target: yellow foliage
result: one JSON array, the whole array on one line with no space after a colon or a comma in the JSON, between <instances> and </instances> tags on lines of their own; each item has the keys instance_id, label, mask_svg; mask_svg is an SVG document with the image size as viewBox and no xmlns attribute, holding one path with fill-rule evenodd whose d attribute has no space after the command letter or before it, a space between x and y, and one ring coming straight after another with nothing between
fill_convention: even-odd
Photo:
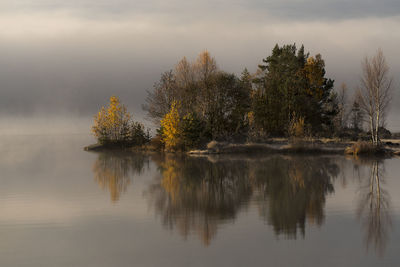
<instances>
[{"instance_id":1,"label":"yellow foliage","mask_svg":"<svg viewBox=\"0 0 400 267\"><path fill-rule=\"evenodd\" d=\"M325 64L320 55L317 55L316 58L312 57L308 58L304 68L305 74L310 84L310 88L308 88L307 93L311 94L312 95L318 99L322 98L323 93L321 88L324 82L324 68Z\"/></svg>"},{"instance_id":2,"label":"yellow foliage","mask_svg":"<svg viewBox=\"0 0 400 267\"><path fill-rule=\"evenodd\" d=\"M180 185L179 175L178 171L177 162L175 159L171 159L167 158L166 162L162 164L163 169L163 173L162 174L163 178L161 184L165 190L169 195L170 196L172 201L175 203L179 197Z\"/></svg>"},{"instance_id":3,"label":"yellow foliage","mask_svg":"<svg viewBox=\"0 0 400 267\"><path fill-rule=\"evenodd\" d=\"M107 168L104 162L97 161L94 166L93 169L95 175L95 179L99 185L103 189L108 189L110 193L111 199L112 202L116 202L119 200L121 193L126 191L126 189L130 182L129 176L125 175L125 174L120 172L120 169L116 168Z\"/></svg>"},{"instance_id":4,"label":"yellow foliage","mask_svg":"<svg viewBox=\"0 0 400 267\"><path fill-rule=\"evenodd\" d=\"M216 72L218 68L215 60L210 54L207 50L206 50L201 53L198 56L194 65L195 72L197 72L197 74L201 80L205 80L209 79L210 75Z\"/></svg>"},{"instance_id":5,"label":"yellow foliage","mask_svg":"<svg viewBox=\"0 0 400 267\"><path fill-rule=\"evenodd\" d=\"M305 186L304 174L304 170L300 164L293 164L289 169L289 170L288 174L291 182L292 189L295 190L298 188L304 188Z\"/></svg>"},{"instance_id":6,"label":"yellow foliage","mask_svg":"<svg viewBox=\"0 0 400 267\"><path fill-rule=\"evenodd\" d=\"M109 153L100 153L98 157L93 166L93 171L95 180L103 190L108 190L110 193L111 201L116 202L118 201L122 193L126 191L127 188L130 183L130 174L132 170L131 167L133 165L129 158L123 157L119 154L118 155Z\"/></svg>"},{"instance_id":7,"label":"yellow foliage","mask_svg":"<svg viewBox=\"0 0 400 267\"><path fill-rule=\"evenodd\" d=\"M250 126L253 126L255 122L255 118L254 111L251 111L247 113L248 121Z\"/></svg>"},{"instance_id":8,"label":"yellow foliage","mask_svg":"<svg viewBox=\"0 0 400 267\"><path fill-rule=\"evenodd\" d=\"M92 132L98 139L101 143L110 142L122 141L128 138L131 118L130 114L127 111L125 106L121 104L117 96L111 96L110 99L110 103L107 108L103 107L94 118L94 124L92 128Z\"/></svg>"},{"instance_id":9,"label":"yellow foliage","mask_svg":"<svg viewBox=\"0 0 400 267\"><path fill-rule=\"evenodd\" d=\"M182 133L181 126L181 121L179 113L180 104L176 101L174 101L171 106L169 113L167 113L161 121L161 126L163 130L163 140L167 149L170 150L175 150L179 147L181 140Z\"/></svg>"},{"instance_id":10,"label":"yellow foliage","mask_svg":"<svg viewBox=\"0 0 400 267\"><path fill-rule=\"evenodd\" d=\"M300 117L298 118L294 117L291 122L289 126L289 135L296 138L300 138L304 137L305 133L305 124L304 117Z\"/></svg>"}]
</instances>

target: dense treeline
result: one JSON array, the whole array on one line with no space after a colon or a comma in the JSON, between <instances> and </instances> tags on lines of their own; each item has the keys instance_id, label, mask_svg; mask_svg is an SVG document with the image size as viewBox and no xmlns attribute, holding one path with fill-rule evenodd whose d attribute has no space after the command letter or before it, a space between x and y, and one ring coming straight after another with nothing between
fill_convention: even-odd
<instances>
[{"instance_id":1,"label":"dense treeline","mask_svg":"<svg viewBox=\"0 0 400 267\"><path fill-rule=\"evenodd\" d=\"M287 45L280 47L276 45L271 55L265 58L255 74L250 74L246 68L239 77L219 69L215 59L206 51L201 53L194 62L189 62L184 57L173 69L162 74L161 79L148 94L144 108L156 124L160 125L159 135L168 149L185 149L194 147L211 139L233 141L241 141L294 134L326 134L333 131L333 119L338 113L338 107L335 94L333 90L334 81L325 77L325 62L319 54L314 57L306 53L303 46L298 50L295 45ZM301 129L296 131L296 127Z\"/></svg>"},{"instance_id":2,"label":"dense treeline","mask_svg":"<svg viewBox=\"0 0 400 267\"><path fill-rule=\"evenodd\" d=\"M299 49L294 44L273 47L272 54L263 59L256 72L252 74L246 69L238 76L221 70L208 51L203 52L191 63L185 57L176 64L174 69L164 72L160 79L148 93L143 109L147 112L148 117L157 125L157 134L151 141L156 147L171 150L186 150L203 146L211 140L234 142L263 141L271 137L287 137L302 138L306 136L345 137L350 135L354 138L359 138L365 117L369 117L370 131L376 145L384 125L384 119L387 103L380 103L382 88L386 89L383 99L388 99L391 81L382 79L386 77L388 69L381 50L370 62L367 57L363 67L362 90L355 94L351 107L347 104L346 86L342 85L338 93L334 91L334 81L325 76L325 63L320 53L312 57L302 45ZM96 117L93 132L101 143L126 143L130 145L142 145L150 140L142 124L132 121L124 106L120 104L118 98L110 98L110 108L101 110Z\"/></svg>"}]
</instances>

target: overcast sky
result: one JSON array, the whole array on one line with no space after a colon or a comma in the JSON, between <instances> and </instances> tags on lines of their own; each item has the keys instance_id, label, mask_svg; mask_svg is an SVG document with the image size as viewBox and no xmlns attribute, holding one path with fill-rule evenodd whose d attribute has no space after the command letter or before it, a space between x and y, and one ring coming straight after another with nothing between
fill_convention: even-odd
<instances>
[{"instance_id":1,"label":"overcast sky","mask_svg":"<svg viewBox=\"0 0 400 267\"><path fill-rule=\"evenodd\" d=\"M339 0L328 1L314 0L265 1L257 0L204 0L200 1L180 0L68 0L0 0L0 115L53 113L59 114L92 115L113 94L118 95L130 110L141 116L141 108L146 92L158 79L161 73L171 68L183 56L193 59L201 50L208 49L216 59L220 67L228 72L240 73L245 66L253 72L264 57L269 55L274 44L301 43L312 54L321 53L326 62L327 76L333 78L337 87L344 81L352 88L357 86L360 75L360 62L364 56L371 55L380 47L384 52L398 88L400 73L400 0L355 0L351 1ZM400 128L400 121L395 114L399 114L400 93L396 93L390 119L393 126Z\"/></svg>"}]
</instances>

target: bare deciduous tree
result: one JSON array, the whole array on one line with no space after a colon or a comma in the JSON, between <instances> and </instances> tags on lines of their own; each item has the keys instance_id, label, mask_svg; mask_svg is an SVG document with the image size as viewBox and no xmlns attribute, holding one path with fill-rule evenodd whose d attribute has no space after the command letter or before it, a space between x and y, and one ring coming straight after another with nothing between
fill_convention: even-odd
<instances>
[{"instance_id":1,"label":"bare deciduous tree","mask_svg":"<svg viewBox=\"0 0 400 267\"><path fill-rule=\"evenodd\" d=\"M371 134L372 143L376 146L379 145L379 127L382 127L385 120L386 114L390 103L392 92L392 79L389 75L389 68L386 62L386 60L381 49L380 48L372 58L365 57L362 63L362 70L361 87L358 92L360 97L360 105L362 109L366 114L368 118L368 123Z\"/></svg>"},{"instance_id":2,"label":"bare deciduous tree","mask_svg":"<svg viewBox=\"0 0 400 267\"><path fill-rule=\"evenodd\" d=\"M347 92L348 91L346 83L342 83L341 88L340 88L337 96L338 106L338 113L335 120L336 126L340 132L341 131L348 127L348 122L350 114L348 109L348 105Z\"/></svg>"},{"instance_id":3,"label":"bare deciduous tree","mask_svg":"<svg viewBox=\"0 0 400 267\"><path fill-rule=\"evenodd\" d=\"M149 117L157 126L160 121L169 111L173 101L177 101L181 103L181 110L185 113L192 111L194 109L200 114L210 105L211 101L214 97L214 93L211 85L212 77L216 75L219 71L215 60L206 49L198 57L195 62L191 63L185 57L175 65L175 69L163 73L159 82L155 84L152 91L148 91L146 102L142 107L146 112Z\"/></svg>"},{"instance_id":4,"label":"bare deciduous tree","mask_svg":"<svg viewBox=\"0 0 400 267\"><path fill-rule=\"evenodd\" d=\"M157 126L165 114L169 112L172 101L177 100L177 92L176 79L174 74L172 70L162 73L159 83L155 83L152 91L147 91L146 103L141 107L146 111L149 118L152 119Z\"/></svg>"},{"instance_id":5,"label":"bare deciduous tree","mask_svg":"<svg viewBox=\"0 0 400 267\"><path fill-rule=\"evenodd\" d=\"M194 65L194 71L198 79L204 82L206 82L210 77L211 76L218 71L218 66L217 68L216 60L210 54L207 50L205 50L199 54Z\"/></svg>"}]
</instances>

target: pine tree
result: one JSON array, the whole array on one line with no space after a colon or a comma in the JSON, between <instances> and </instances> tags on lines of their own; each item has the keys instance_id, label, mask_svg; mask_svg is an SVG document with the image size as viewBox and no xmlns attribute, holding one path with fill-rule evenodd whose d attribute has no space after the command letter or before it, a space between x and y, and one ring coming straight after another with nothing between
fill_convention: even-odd
<instances>
[{"instance_id":1,"label":"pine tree","mask_svg":"<svg viewBox=\"0 0 400 267\"><path fill-rule=\"evenodd\" d=\"M305 54L303 45L298 51L295 45L285 45L280 48L277 44L272 51L272 55L268 56L259 67L254 82L256 86L256 91L253 98L253 103L255 123L265 131L272 135L284 135L287 131L289 125L293 118L293 114L304 118L306 125L310 125L315 132L321 131L325 128L331 127L333 118L337 111L335 100L335 96L332 92L333 86L333 80L325 78L325 64L320 54L310 58L309 53Z\"/></svg>"}]
</instances>

